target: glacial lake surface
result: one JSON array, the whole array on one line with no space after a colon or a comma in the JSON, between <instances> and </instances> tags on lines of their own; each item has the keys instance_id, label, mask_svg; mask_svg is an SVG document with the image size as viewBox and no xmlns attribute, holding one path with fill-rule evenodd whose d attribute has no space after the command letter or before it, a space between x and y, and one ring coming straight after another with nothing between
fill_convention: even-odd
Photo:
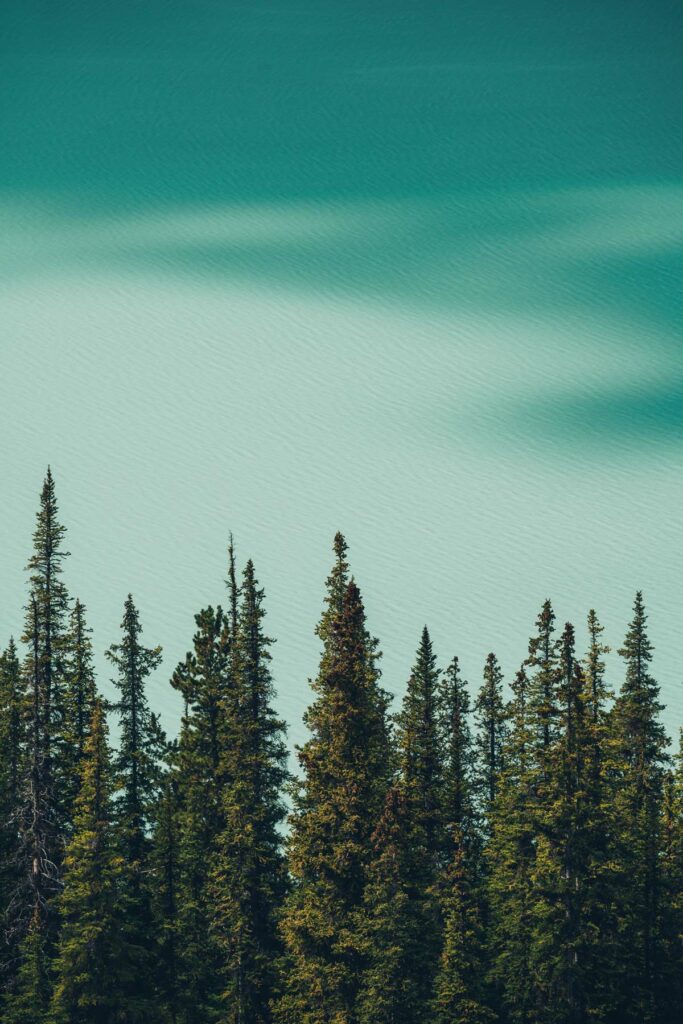
<instances>
[{"instance_id":1,"label":"glacial lake surface","mask_svg":"<svg viewBox=\"0 0 683 1024\"><path fill-rule=\"evenodd\" d=\"M149 0L127 2L6 0L0 37L0 396L3 542L0 546L0 640L21 633L26 564L42 477L51 463L68 541L67 586L87 604L103 686L111 675L102 651L118 637L124 598L131 590L140 609L146 642L164 646L164 662L150 684L151 701L174 731L180 707L167 679L192 642L194 612L225 600L226 546L232 530L240 564L252 556L266 595L279 707L298 743L320 647L315 635L335 530L344 531L372 630L381 640L385 686L401 696L425 621L443 667L456 653L474 691L489 649L496 651L509 681L523 658L542 601L551 597L559 625L573 620L583 650L587 610L596 608L615 652L623 639L636 589L643 588L669 731L683 722L683 94L681 9L668 1L478 2ZM624 673L616 652L609 657L609 683L617 689Z\"/></svg>"}]
</instances>

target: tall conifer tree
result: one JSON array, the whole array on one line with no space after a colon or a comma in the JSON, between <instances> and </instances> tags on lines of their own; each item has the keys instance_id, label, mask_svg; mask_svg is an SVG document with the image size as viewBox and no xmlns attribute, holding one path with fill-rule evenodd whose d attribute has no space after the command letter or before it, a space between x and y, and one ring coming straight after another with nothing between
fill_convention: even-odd
<instances>
[{"instance_id":1,"label":"tall conifer tree","mask_svg":"<svg viewBox=\"0 0 683 1024\"><path fill-rule=\"evenodd\" d=\"M191 1022L216 1003L222 988L220 953L211 930L213 904L207 883L213 865L217 838L224 825L222 791L227 782L222 759L228 731L227 721L232 681L232 641L229 622L221 608L208 607L195 616L196 630L193 640L193 650L177 668L171 682L183 697L184 711L177 750L173 758L172 774L177 788L177 806L175 811L177 887L174 955L176 967L179 1020ZM168 848L170 838L164 830L158 837Z\"/></svg>"},{"instance_id":2,"label":"tall conifer tree","mask_svg":"<svg viewBox=\"0 0 683 1024\"><path fill-rule=\"evenodd\" d=\"M361 967L359 921L370 855L370 839L382 810L391 769L386 716L387 698L379 683L377 644L367 633L363 606L357 585L349 579L345 539L338 533L335 539L335 564L329 578L326 608L317 631L324 645L318 676L313 686L317 697L304 718L312 735L298 752L304 776L295 794L289 841L289 860L293 886L282 917L287 956L284 972L286 990L278 1010L278 1019L304 1024L350 1024L357 1020L357 1001Z\"/></svg>"},{"instance_id":3,"label":"tall conifer tree","mask_svg":"<svg viewBox=\"0 0 683 1024\"><path fill-rule=\"evenodd\" d=\"M429 632L424 627L401 710L397 717L398 781L395 793L392 788L379 826L373 838L373 852L365 898L365 950L368 962L361 999L366 1020L374 1000L382 1004L383 1020L391 1021L397 1013L401 1021L419 1021L428 1011L440 935L439 909L436 887L444 844L442 796L442 771L439 720L438 672ZM398 958L397 938L388 938L392 927L401 937L401 952Z\"/></svg>"},{"instance_id":4,"label":"tall conifer tree","mask_svg":"<svg viewBox=\"0 0 683 1024\"><path fill-rule=\"evenodd\" d=\"M22 812L20 822L28 885L25 896L18 895L16 911L26 923L31 922L34 935L49 926L52 935L55 922L49 912L50 900L58 889L58 878L63 849L65 822L58 816L54 772L54 746L61 729L61 704L66 636L65 625L68 603L67 591L61 578L64 560L69 554L63 550L65 528L60 524L53 477L49 467L41 494L33 538L34 550L27 566L30 576L30 592L23 640L28 646L25 674L28 692L29 742L30 753L26 763Z\"/></svg>"},{"instance_id":5,"label":"tall conifer tree","mask_svg":"<svg viewBox=\"0 0 683 1024\"><path fill-rule=\"evenodd\" d=\"M490 931L491 975L510 1024L535 1024L534 992L531 971L533 924L531 879L535 861L534 780L534 752L538 741L536 725L530 711L529 682L523 667L517 674L513 683L509 733L503 753L504 764L491 818L491 836L486 850L487 868L487 897L491 915Z\"/></svg>"},{"instance_id":6,"label":"tall conifer tree","mask_svg":"<svg viewBox=\"0 0 683 1024\"><path fill-rule=\"evenodd\" d=\"M415 957L419 958L424 937L422 915L415 913L415 853L412 843L412 824L408 801L403 786L395 784L388 791L383 812L371 840L371 857L365 891L360 930L364 966L361 990L359 994L357 1019L362 1024L416 1024L424 1010L424 981L416 976Z\"/></svg>"},{"instance_id":7,"label":"tall conifer tree","mask_svg":"<svg viewBox=\"0 0 683 1024\"><path fill-rule=\"evenodd\" d=\"M615 890L621 933L621 965L623 974L619 988L621 998L614 1019L642 1024L655 1020L657 1015L657 993L660 988L659 974L662 963L661 934L661 807L667 738L659 717L663 707L658 700L659 688L650 671L653 649L647 633L647 620L642 593L637 592L633 617L620 653L626 664L625 678L614 707L613 720L616 753L614 794L616 857L623 878Z\"/></svg>"},{"instance_id":8,"label":"tall conifer tree","mask_svg":"<svg viewBox=\"0 0 683 1024\"><path fill-rule=\"evenodd\" d=\"M476 744L476 778L477 802L484 824L488 823L495 800L502 763L502 750L504 745L506 728L506 712L503 694L503 676L495 653L489 653L484 667L483 682L474 705L474 714L477 725Z\"/></svg>"},{"instance_id":9,"label":"tall conifer tree","mask_svg":"<svg viewBox=\"0 0 683 1024\"><path fill-rule=\"evenodd\" d=\"M119 692L119 700L115 706L120 725L120 736L114 767L119 790L116 801L117 832L125 868L123 878L125 889L128 943L138 954L134 990L127 993L133 1004L144 1009L145 1001L150 1009L154 1004L155 982L155 946L149 940L152 926L151 895L149 889L152 814L158 797L160 778L160 758L163 752L163 744L157 720L150 710L144 682L161 661L161 647L147 648L139 641L142 629L132 595L125 600L121 642L112 645L106 653L117 673L113 682Z\"/></svg>"},{"instance_id":10,"label":"tall conifer tree","mask_svg":"<svg viewBox=\"0 0 683 1024\"><path fill-rule=\"evenodd\" d=\"M234 649L232 690L226 695L226 728L221 761L221 776L224 780L221 805L223 828L217 839L215 865L211 875L212 930L225 961L221 999L221 1015L244 1024L268 1024L272 1019L272 1003L276 989L276 969L282 952L277 921L288 884L280 828L284 816L283 787L287 779L284 724L273 711L274 689L269 666L271 640L263 633L263 591L258 585L251 560L244 570Z\"/></svg>"},{"instance_id":11,"label":"tall conifer tree","mask_svg":"<svg viewBox=\"0 0 683 1024\"><path fill-rule=\"evenodd\" d=\"M441 944L434 957L437 967L432 1007L435 1024L443 1024L455 1020L477 1024L493 1019L494 1014L488 1005L490 996L486 979L486 958L484 944L484 898L482 879L481 839L475 797L475 780L472 736L470 724L470 702L466 684L461 676L458 659L454 658L441 680L439 697L441 759L443 766L443 832L445 839L442 868L437 879L437 889L443 933Z\"/></svg>"},{"instance_id":12,"label":"tall conifer tree","mask_svg":"<svg viewBox=\"0 0 683 1024\"><path fill-rule=\"evenodd\" d=\"M56 979L49 1024L114 1024L123 1020L135 1024L149 1019L149 1004L137 983L137 968L142 952L130 944L139 938L129 928L124 880L125 864L117 848L112 797L114 786L103 703L97 698L84 744L80 766L81 784L75 807L74 834L67 847L64 865L64 887L59 899L62 923L54 970ZM151 937L143 936L141 941L148 942Z\"/></svg>"},{"instance_id":13,"label":"tall conifer tree","mask_svg":"<svg viewBox=\"0 0 683 1024\"><path fill-rule=\"evenodd\" d=\"M463 832L457 829L451 837L453 845L453 857L440 886L444 924L444 935L436 977L432 1021L436 1024L487 1024L497 1017L489 1006L485 969L485 935L471 866L468 862L468 845Z\"/></svg>"},{"instance_id":14,"label":"tall conifer tree","mask_svg":"<svg viewBox=\"0 0 683 1024\"><path fill-rule=\"evenodd\" d=\"M55 769L55 780L60 817L64 823L65 834L69 834L72 828L75 802L79 790L80 764L83 757L96 696L92 644L85 616L85 607L77 598L69 615L68 628L64 636L63 647L60 726L55 743L57 758Z\"/></svg>"},{"instance_id":15,"label":"tall conifer tree","mask_svg":"<svg viewBox=\"0 0 683 1024\"><path fill-rule=\"evenodd\" d=\"M6 986L12 983L16 968L16 936L9 904L20 888L20 873L23 868L18 830L21 801L21 784L24 770L25 748L25 685L14 640L10 639L8 647L0 656L0 949L0 981Z\"/></svg>"},{"instance_id":16,"label":"tall conifer tree","mask_svg":"<svg viewBox=\"0 0 683 1024\"><path fill-rule=\"evenodd\" d=\"M27 734L21 793L17 819L20 844L16 887L7 900L9 931L19 950L19 964L11 1011L7 1009L8 1020L21 1020L22 1006L35 1006L36 1021L49 996L49 960L56 936L57 918L52 904L59 889L59 878L66 828L55 790L54 756L62 722L61 698L64 668L65 622L68 605L67 591L61 578L64 558L69 554L63 550L65 528L60 524L53 477L49 468L42 488L33 539L33 552L27 564L30 587L23 639L28 649L23 671L26 689Z\"/></svg>"},{"instance_id":17,"label":"tall conifer tree","mask_svg":"<svg viewBox=\"0 0 683 1024\"><path fill-rule=\"evenodd\" d=\"M662 924L663 940L662 945L663 967L660 976L658 999L659 1014L664 1024L675 1024L683 1001L683 728L679 734L679 745L673 768L668 772L665 780L662 816Z\"/></svg>"}]
</instances>

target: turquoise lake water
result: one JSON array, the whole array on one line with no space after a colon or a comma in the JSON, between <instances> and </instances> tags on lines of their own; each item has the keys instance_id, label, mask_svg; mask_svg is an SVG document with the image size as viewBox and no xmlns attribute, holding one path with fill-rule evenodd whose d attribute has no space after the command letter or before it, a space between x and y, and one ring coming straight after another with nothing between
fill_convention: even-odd
<instances>
[{"instance_id":1,"label":"turquoise lake water","mask_svg":"<svg viewBox=\"0 0 683 1024\"><path fill-rule=\"evenodd\" d=\"M335 530L346 532L372 629L382 641L385 685L400 695L425 620L443 662L457 652L474 686L490 648L511 677L545 596L581 629L589 606L597 608L614 648L621 644L635 588L644 589L669 728L683 721L683 288L683 84L681 7L668 2L379 2L308 0L245 4L191 0L55 3L9 0L3 8L0 181L0 400L3 493L0 556L0 637L19 632L33 517L45 466L53 465L71 552L66 583L88 606L103 679L109 677L101 652L115 638L128 590L140 606L147 642L164 644L165 660L150 688L171 729L178 712L166 679L192 639L194 611L223 599L227 536L233 530L240 559L252 556L266 591L280 705L297 741L317 660L316 623ZM620 685L621 665L610 660L611 683Z\"/></svg>"}]
</instances>

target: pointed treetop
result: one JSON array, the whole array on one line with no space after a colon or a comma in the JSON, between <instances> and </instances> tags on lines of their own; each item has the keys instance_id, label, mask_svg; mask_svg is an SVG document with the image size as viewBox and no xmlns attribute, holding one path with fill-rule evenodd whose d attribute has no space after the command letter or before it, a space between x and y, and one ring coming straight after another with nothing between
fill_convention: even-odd
<instances>
[{"instance_id":1,"label":"pointed treetop","mask_svg":"<svg viewBox=\"0 0 683 1024\"><path fill-rule=\"evenodd\" d=\"M233 535L231 531L229 535L228 558L228 577L227 584L229 593L230 605L230 620L231 636L235 636L237 629L239 587L237 583L236 570L236 564Z\"/></svg>"},{"instance_id":2,"label":"pointed treetop","mask_svg":"<svg viewBox=\"0 0 683 1024\"><path fill-rule=\"evenodd\" d=\"M348 546L343 534L339 531L335 534L333 546L335 554L338 562L344 561Z\"/></svg>"}]
</instances>

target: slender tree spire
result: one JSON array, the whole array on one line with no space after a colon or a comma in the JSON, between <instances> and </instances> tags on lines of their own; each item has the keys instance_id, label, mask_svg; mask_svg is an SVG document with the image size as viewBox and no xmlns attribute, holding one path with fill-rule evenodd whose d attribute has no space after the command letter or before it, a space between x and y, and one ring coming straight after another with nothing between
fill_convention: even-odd
<instances>
[{"instance_id":1,"label":"slender tree spire","mask_svg":"<svg viewBox=\"0 0 683 1024\"><path fill-rule=\"evenodd\" d=\"M64 559L69 555L63 548L65 528L60 524L53 477L49 468L42 488L33 539L33 552L28 562L30 590L22 639L28 649L23 671L27 693L27 755L25 759L18 819L21 866L16 889L8 900L12 929L17 937L27 935L26 955L33 957L33 966L20 967L21 978L37 980L43 955L48 955L54 942L57 922L52 909L52 900L59 889L59 875L66 831L66 824L55 788L55 746L62 727L62 696L65 644L65 620L68 604L67 592L61 578Z\"/></svg>"},{"instance_id":2,"label":"slender tree spire","mask_svg":"<svg viewBox=\"0 0 683 1024\"><path fill-rule=\"evenodd\" d=\"M77 598L69 615L69 627L64 639L63 679L61 699L61 721L55 744L58 749L58 760L55 773L59 805L67 836L71 833L73 823L74 807L78 791L80 772L80 763L83 757L96 696L91 632L86 623L84 606Z\"/></svg>"},{"instance_id":3,"label":"slender tree spire","mask_svg":"<svg viewBox=\"0 0 683 1024\"><path fill-rule=\"evenodd\" d=\"M412 812L413 826L423 842L426 861L422 863L426 869L430 860L436 870L435 858L442 843L440 793L443 776L439 745L438 694L437 685L439 675L429 633L426 625L422 632L414 665L409 678L401 712L397 716L397 739L401 780Z\"/></svg>"},{"instance_id":4,"label":"slender tree spire","mask_svg":"<svg viewBox=\"0 0 683 1024\"><path fill-rule=\"evenodd\" d=\"M503 676L495 653L489 653L484 667L483 684L478 694L474 707L475 720L477 724L476 747L477 760L476 783L478 803L484 822L488 822L495 801L502 764L502 751L506 733L505 704L503 696Z\"/></svg>"},{"instance_id":5,"label":"slender tree spire","mask_svg":"<svg viewBox=\"0 0 683 1024\"><path fill-rule=\"evenodd\" d=\"M661 960L661 823L660 812L668 739L659 719L663 706L658 702L659 687L650 672L653 648L647 633L647 619L642 593L638 592L635 599L632 619L620 653L626 664L625 678L613 711L616 753L614 807L617 818L615 855L624 875L617 893L622 941L621 962L624 972L620 992L620 1020L645 1024L656 1019Z\"/></svg>"},{"instance_id":6,"label":"slender tree spire","mask_svg":"<svg viewBox=\"0 0 683 1024\"><path fill-rule=\"evenodd\" d=\"M11 913L10 903L22 891L21 874L23 869L19 831L20 814L22 803L22 783L26 753L26 689L14 640L11 638L7 648L0 656L0 978L5 988L12 983L16 969L17 946L16 921Z\"/></svg>"},{"instance_id":7,"label":"slender tree spire","mask_svg":"<svg viewBox=\"0 0 683 1024\"><path fill-rule=\"evenodd\" d=\"M124 876L127 922L127 940L139 957L136 967L135 990L127 993L136 1005L151 1007L154 997L155 951L148 942L152 922L151 899L149 884L151 872L150 862L151 824L160 784L160 760L163 750L163 743L156 717L150 711L144 683L161 661L161 647L147 648L140 641L141 627L138 613L130 593L125 601L121 642L112 645L106 653L117 673L113 681L119 692L119 700L115 706L120 725L120 737L114 768L120 789L116 801L116 820L121 852L125 867Z\"/></svg>"},{"instance_id":8,"label":"slender tree spire","mask_svg":"<svg viewBox=\"0 0 683 1024\"><path fill-rule=\"evenodd\" d=\"M136 996L135 970L139 957L138 951L129 947L123 880L124 866L118 854L114 826L112 796L114 787L103 703L97 698L86 735L80 767L81 783L76 805L74 834L67 848L64 866L64 888L59 900L62 924L55 966L56 983L52 1003L51 1024L114 1024L118 1021L142 1022L146 1019L147 1003Z\"/></svg>"},{"instance_id":9,"label":"slender tree spire","mask_svg":"<svg viewBox=\"0 0 683 1024\"><path fill-rule=\"evenodd\" d=\"M225 962L221 995L222 1011L228 1019L245 1024L270 1024L277 977L276 966L282 951L277 922L288 883L279 827L286 814L281 792L288 777L283 723L273 711L274 689L269 666L271 640L263 633L264 591L259 587L251 560L244 569L235 648L233 688L225 699L227 709L221 767L223 828L216 842L216 859L210 882L213 932Z\"/></svg>"},{"instance_id":10,"label":"slender tree spire","mask_svg":"<svg viewBox=\"0 0 683 1024\"><path fill-rule=\"evenodd\" d=\"M278 1020L316 1024L354 1020L361 975L359 920L370 853L370 838L378 821L385 798L391 766L386 717L387 696L379 686L377 645L367 632L360 593L354 581L349 579L344 537L335 537L335 564L329 578L325 610L317 631L324 644L319 672L313 686L316 696L304 719L312 735L298 752L304 778L295 793L289 841L289 861L294 886L282 916L287 958L284 972L286 991L276 1015Z\"/></svg>"}]
</instances>

